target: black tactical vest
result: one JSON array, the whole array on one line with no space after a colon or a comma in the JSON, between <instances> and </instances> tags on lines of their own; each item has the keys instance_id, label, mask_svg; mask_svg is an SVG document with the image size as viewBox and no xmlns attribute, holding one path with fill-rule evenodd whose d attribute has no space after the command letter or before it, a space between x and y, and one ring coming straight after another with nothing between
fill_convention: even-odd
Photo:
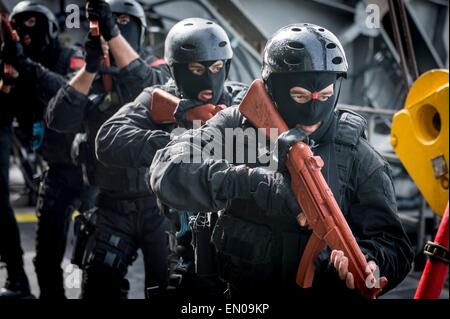
<instances>
[{"instance_id":1,"label":"black tactical vest","mask_svg":"<svg viewBox=\"0 0 450 319\"><path fill-rule=\"evenodd\" d=\"M220 216L213 233L212 240L218 253L219 263L219 272L224 279L230 282L246 282L250 284L263 281L294 282L297 268L307 242L311 234L310 230L300 228L295 219L287 220L283 217L277 218L268 218L253 201L245 200L233 200L231 206ZM338 117L337 132L334 144L336 153L339 187L339 198L336 198L345 216L355 191L355 182L353 174L354 166L356 160L357 146L361 138L365 138L366 120L358 114L347 111L337 111Z\"/></svg>"}]
</instances>

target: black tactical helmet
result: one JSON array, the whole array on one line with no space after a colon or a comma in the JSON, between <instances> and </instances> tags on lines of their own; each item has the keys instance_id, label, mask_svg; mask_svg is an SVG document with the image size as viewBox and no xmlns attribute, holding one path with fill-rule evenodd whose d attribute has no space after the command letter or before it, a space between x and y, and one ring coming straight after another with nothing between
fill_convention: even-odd
<instances>
[{"instance_id":1,"label":"black tactical helmet","mask_svg":"<svg viewBox=\"0 0 450 319\"><path fill-rule=\"evenodd\" d=\"M228 61L232 59L233 53L229 39L223 28L214 22L206 19L198 18L188 18L179 22L172 27L167 36L165 42L165 59L168 65L172 67L176 63L185 63L222 60Z\"/></svg>"},{"instance_id":2,"label":"black tactical helmet","mask_svg":"<svg viewBox=\"0 0 450 319\"><path fill-rule=\"evenodd\" d=\"M110 7L112 12L118 14L127 14L138 19L143 27L147 27L147 22L144 10L142 6L138 2L134 0L106 0Z\"/></svg>"},{"instance_id":3,"label":"black tactical helmet","mask_svg":"<svg viewBox=\"0 0 450 319\"><path fill-rule=\"evenodd\" d=\"M346 56L343 48L337 37L330 31L322 27L313 24L301 23L286 26L277 31L266 45L264 52L263 59L262 76L265 81L274 73L284 73L299 72L318 71L335 72L339 75L345 77L347 73L348 67Z\"/></svg>"},{"instance_id":4,"label":"black tactical helmet","mask_svg":"<svg viewBox=\"0 0 450 319\"><path fill-rule=\"evenodd\" d=\"M13 9L10 15L10 20L14 20L19 14L31 12L35 12L41 14L45 16L48 22L48 34L52 40L56 39L58 35L58 23L56 18L54 14L44 5L36 2L30 1L22 1L17 4Z\"/></svg>"},{"instance_id":5,"label":"black tactical helmet","mask_svg":"<svg viewBox=\"0 0 450 319\"><path fill-rule=\"evenodd\" d=\"M137 1L133 0L105 0L109 5L111 9L112 13L119 15L122 14L126 14L139 20L141 27L141 31L140 35L141 43L143 43L145 33L147 26L147 22L145 12L143 8Z\"/></svg>"}]
</instances>

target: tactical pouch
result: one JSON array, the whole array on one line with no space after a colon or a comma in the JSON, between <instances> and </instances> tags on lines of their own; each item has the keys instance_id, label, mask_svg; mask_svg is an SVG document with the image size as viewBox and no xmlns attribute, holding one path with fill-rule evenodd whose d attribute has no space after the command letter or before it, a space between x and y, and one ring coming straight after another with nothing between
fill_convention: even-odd
<instances>
[{"instance_id":1,"label":"tactical pouch","mask_svg":"<svg viewBox=\"0 0 450 319\"><path fill-rule=\"evenodd\" d=\"M274 269L274 263L273 252L274 240L272 232L269 228L265 226L247 222L241 219L232 216L228 214L224 214L218 220L213 232L212 240L217 252L219 273L222 278L230 282L247 282L268 280L272 277Z\"/></svg>"},{"instance_id":2,"label":"tactical pouch","mask_svg":"<svg viewBox=\"0 0 450 319\"><path fill-rule=\"evenodd\" d=\"M89 238L95 229L95 210L97 209L92 209L75 217L74 222L74 244L72 256L71 261L72 264L77 265L81 270L83 265L83 258Z\"/></svg>"}]
</instances>

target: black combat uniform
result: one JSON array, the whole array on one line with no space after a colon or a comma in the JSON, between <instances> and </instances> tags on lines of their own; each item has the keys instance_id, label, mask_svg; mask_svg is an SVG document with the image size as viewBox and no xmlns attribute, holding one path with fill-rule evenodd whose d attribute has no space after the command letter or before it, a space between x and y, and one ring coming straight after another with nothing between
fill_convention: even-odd
<instances>
[{"instance_id":1,"label":"black combat uniform","mask_svg":"<svg viewBox=\"0 0 450 319\"><path fill-rule=\"evenodd\" d=\"M149 109L151 104L151 93L153 89L159 88L176 96L181 97L179 91L172 81L166 85L148 88L132 103L125 106L117 113L102 125L97 135L96 146L96 153L99 160L105 164L117 167L143 169L147 169L150 165L157 150L163 148L170 140L170 133L174 127L173 125L159 125L152 122ZM234 105L240 102L245 92L246 86L236 82L227 82L218 103L224 105ZM182 251L178 250L179 253L183 258L184 267L189 275L194 272L194 260L190 246L190 232L178 235L178 248L183 247Z\"/></svg>"},{"instance_id":2,"label":"black combat uniform","mask_svg":"<svg viewBox=\"0 0 450 319\"><path fill-rule=\"evenodd\" d=\"M303 250L310 235L310 231L299 227L294 217L270 217L251 200L233 200L229 202L221 199L221 192L227 172L233 163L219 161L207 160L199 164L188 164L178 163L191 149L189 141L195 135L201 132L191 131L172 142L165 148L158 152L151 168L152 187L162 202L172 207L194 211L215 211L226 210L219 220L215 230L214 242L221 256L220 264L223 278L235 285L241 290L253 289L267 292L270 288L295 285L295 276ZM356 115L344 113L335 116L335 121L314 149L314 153L322 156L327 144L334 143L336 150L336 160L339 177L339 188L334 189L342 210L363 252L380 266L380 273L388 278L391 287L397 285L409 271L412 254L407 237L396 214L395 196L388 165L359 134L364 130L364 120ZM201 130L206 139L202 143L208 143L209 130L217 129L225 135L225 128L251 127L236 108L230 108L218 114ZM326 162L323 171L328 172L337 168ZM229 233L222 231L227 225L235 230ZM354 131L349 127L347 121L353 125L359 125ZM332 142L333 134L337 138Z\"/></svg>"},{"instance_id":3,"label":"black combat uniform","mask_svg":"<svg viewBox=\"0 0 450 319\"><path fill-rule=\"evenodd\" d=\"M233 54L228 36L220 26L208 20L199 18L191 18L180 21L172 28L167 36L165 48L165 58L173 74L174 80L159 88L181 99L174 114L178 126L191 128L192 124L186 117L186 113L191 109L207 103L228 106L239 103L245 94L247 86L236 82L226 82L231 59ZM171 125L157 125L151 119L149 110L152 103L152 93L156 86L146 89L134 102L126 106L104 124L97 135L96 150L97 158L106 164L121 167L134 167L138 168L149 167L156 151L169 141L169 134L164 135L162 131L170 132L175 127ZM212 249L208 238L199 245L199 237L210 236L210 227L194 227L196 231L192 233L189 228L189 222L195 223L208 217L204 214L195 215L187 212L176 212L172 210L168 215L173 222L173 229L170 235L171 241L172 259L175 263L171 269L171 278L175 279L182 275L181 285L174 280L178 293L191 295L195 293L212 294L213 281L200 279L216 277L215 263L212 259ZM187 70L189 63L201 64L204 72L200 75ZM203 101L197 98L206 90L211 91L211 100ZM220 69L213 69L211 65L222 62ZM194 45L193 49L188 52L182 48ZM192 235L195 252L191 244Z\"/></svg>"},{"instance_id":4,"label":"black combat uniform","mask_svg":"<svg viewBox=\"0 0 450 319\"><path fill-rule=\"evenodd\" d=\"M37 207L38 224L37 229L35 267L42 298L64 298L63 273L60 265L63 259L66 243L70 214L76 209L87 209L93 206L92 192L83 181L81 168L72 163L70 152L74 135L58 133L48 128L45 131L42 146L40 150L50 169L45 172L39 188ZM30 144L33 137L33 123L43 122L43 114L48 102L65 83L70 76L82 66L83 60L82 52L76 48L63 47L57 38L58 30L56 18L50 10L43 5L31 2L21 2L13 10L11 16L13 24L22 40L28 37L32 40L30 46L24 46L24 53L31 56L21 55L12 63L19 73L19 78L14 82L14 87L8 97L9 103L15 104L14 114L18 121L22 131L29 137ZM17 237L16 227L9 227L7 231L1 233L9 237L15 242ZM36 26L32 28L25 26L24 21L31 17L36 17ZM18 244L9 245L16 252L13 258L17 263L22 252L16 249ZM7 253L4 259L8 265L10 258ZM15 286L11 285L10 290L14 290ZM18 266L11 266L17 269L22 269ZM14 232L10 236L7 232Z\"/></svg>"},{"instance_id":5,"label":"black combat uniform","mask_svg":"<svg viewBox=\"0 0 450 319\"><path fill-rule=\"evenodd\" d=\"M165 72L150 67L140 58L120 71L120 75L114 78L114 89L112 93L104 94L101 80L95 81L89 97L81 94L68 85L62 88L50 103L46 117L49 126L62 132L86 132L89 152L87 162L92 164L87 167L90 182L99 189L96 204L96 232L85 254L85 265L87 284L83 290L83 296L87 298L113 296L120 294L121 281L127 271L128 266L135 258L137 248L143 248L147 270L153 269L147 276L146 286L164 285L166 268L165 263L166 256L165 229L166 219L159 215L154 197L150 193L144 179L146 168L119 168L105 165L95 159L95 137L101 125L142 90L142 86L163 83L166 79ZM135 237L128 234L135 234Z\"/></svg>"},{"instance_id":6,"label":"black combat uniform","mask_svg":"<svg viewBox=\"0 0 450 319\"><path fill-rule=\"evenodd\" d=\"M295 283L298 266L311 231L298 225L296 218L300 208L289 205L294 200L285 171L270 172L262 168L269 152L266 138L261 138L236 106L221 112L200 129L191 131L174 140L156 154L151 169L151 186L161 202L171 207L193 211L222 211L213 233L212 240L218 253L221 277L229 283L232 295L245 297L255 294L274 296L285 293L311 294L317 292L317 297L355 296L339 278L334 268L329 266L330 249L322 252L316 262L317 270L312 291L306 291L298 288ZM398 285L410 270L413 256L409 241L397 215L395 195L389 165L367 142L364 137L366 122L362 117L353 113L333 111L337 102L338 92L318 100L319 92L333 84L348 71L345 54L338 40L331 32L315 25L299 24L281 28L268 43L264 54L263 77L281 116L288 125L290 135L302 132L300 142L306 135L296 124L309 126L321 122L321 127L309 136L313 152L321 156L325 163L322 171L362 251L368 260L374 260L380 268L380 275L388 278L389 282L386 291ZM308 88L313 97L306 103L296 102L289 93L293 87ZM251 129L246 139L229 139L225 130L232 128ZM245 156L240 160L236 155L239 148ZM278 145L283 145L285 136L278 138ZM251 162L251 153L257 160ZM206 148L202 155L199 148Z\"/></svg>"},{"instance_id":7,"label":"black combat uniform","mask_svg":"<svg viewBox=\"0 0 450 319\"><path fill-rule=\"evenodd\" d=\"M144 177L146 170L133 168L118 168L102 164L95 157L95 137L101 125L125 104L133 100L145 87L165 83L168 79L168 70L163 66L159 68L151 68L144 60L139 58L119 70L119 74L113 77L113 90L106 93L99 78L95 81L88 96L83 95L68 85L60 90L49 106L46 119L49 126L64 132L85 132L87 141L86 170L90 183L100 189L96 201L96 208L87 214L90 218L96 232L90 236L81 262L84 273L82 292L82 298L108 298L117 299L127 294L128 282L125 278L128 266L135 260L137 248L142 248L146 267L146 286L158 286L165 287L167 283L167 268L166 219L158 213L156 204L148 189ZM88 3L88 16L98 21L101 33L105 40L109 41L121 33L136 52L143 52L143 41L147 24L145 12L137 1L109 0ZM91 64L87 62L86 71L96 74L97 70L89 70ZM113 66L115 60L111 58Z\"/></svg>"},{"instance_id":8,"label":"black combat uniform","mask_svg":"<svg viewBox=\"0 0 450 319\"><path fill-rule=\"evenodd\" d=\"M20 235L18 227L10 201L9 182L10 153L11 151L11 133L12 111L10 107L13 104L9 102L9 94L0 93L0 103L2 104L0 130L0 260L5 263L7 267L8 277L5 288L11 291L15 291L20 295L25 296L30 294L28 282L24 271Z\"/></svg>"}]
</instances>

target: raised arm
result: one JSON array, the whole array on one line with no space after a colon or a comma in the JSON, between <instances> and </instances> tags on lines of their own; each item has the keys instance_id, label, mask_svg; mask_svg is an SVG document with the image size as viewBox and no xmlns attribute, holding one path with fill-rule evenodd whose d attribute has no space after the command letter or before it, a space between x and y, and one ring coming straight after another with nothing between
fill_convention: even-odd
<instances>
[{"instance_id":1,"label":"raised arm","mask_svg":"<svg viewBox=\"0 0 450 319\"><path fill-rule=\"evenodd\" d=\"M88 2L87 11L88 19L99 21L100 33L107 42L112 55L118 68L123 68L127 66L132 62L139 58L139 55L126 40L121 34L115 18L108 3L104 1L94 1Z\"/></svg>"},{"instance_id":2,"label":"raised arm","mask_svg":"<svg viewBox=\"0 0 450 319\"><path fill-rule=\"evenodd\" d=\"M169 79L169 73L162 68L152 67L143 61L135 50L121 34L115 18L108 3L104 1L96 1L94 2L89 2L87 8L88 18L99 21L100 32L107 43L116 65L120 70L120 75L118 78L128 94L128 99L132 101L144 88L152 86L156 84L163 84Z\"/></svg>"},{"instance_id":3,"label":"raised arm","mask_svg":"<svg viewBox=\"0 0 450 319\"><path fill-rule=\"evenodd\" d=\"M221 192L222 185L226 182L226 176L233 166L229 163L221 159L209 160L202 159L201 150L207 136L219 133L221 131L215 127L222 127L226 125L225 117L218 114L212 122L197 130L191 130L173 140L164 148L157 152L150 168L150 182L152 189L158 197L160 201L168 206L176 209L192 211L218 211L226 207L227 199ZM219 140L215 146L221 147L222 139ZM197 135L196 144L192 143L194 139Z\"/></svg>"},{"instance_id":4,"label":"raised arm","mask_svg":"<svg viewBox=\"0 0 450 319\"><path fill-rule=\"evenodd\" d=\"M74 133L81 132L87 113L86 109L90 103L88 96L95 79L97 73L100 67L104 52L99 38L90 38L85 42L86 60L86 65L70 80L68 84L61 88L51 100L48 105L45 115L45 119L49 127L57 131L68 133Z\"/></svg>"},{"instance_id":5,"label":"raised arm","mask_svg":"<svg viewBox=\"0 0 450 319\"><path fill-rule=\"evenodd\" d=\"M6 46L4 50L5 60L12 64L19 74L20 78L26 78L28 82L35 83L35 92L33 92L36 96L43 104L47 104L49 101L66 82L76 69L70 70L68 75L62 75L48 69L39 63L26 56L22 43L18 42ZM80 53L74 50L65 58L69 59L76 55L80 55ZM61 49L65 51L70 49Z\"/></svg>"},{"instance_id":6,"label":"raised arm","mask_svg":"<svg viewBox=\"0 0 450 319\"><path fill-rule=\"evenodd\" d=\"M120 74L119 79L129 100L134 100L145 88L166 83L170 78L170 72L165 64L158 67L154 67L147 64L146 62L139 58L133 61L128 65L120 70Z\"/></svg>"},{"instance_id":7,"label":"raised arm","mask_svg":"<svg viewBox=\"0 0 450 319\"><path fill-rule=\"evenodd\" d=\"M139 97L136 102L130 103L121 108L116 114L105 122L99 130L96 139L96 152L98 159L106 165L122 167L149 167L157 150L163 148L170 140L170 134L157 128L151 121L148 109L145 105L149 104L150 95L146 90ZM148 104L142 101L148 99Z\"/></svg>"},{"instance_id":8,"label":"raised arm","mask_svg":"<svg viewBox=\"0 0 450 319\"><path fill-rule=\"evenodd\" d=\"M250 169L247 165L237 163L233 164L223 159L225 138L223 134L226 128L236 128L241 126L242 118L237 108L233 107L220 112L200 129L187 131L186 133L170 142L166 147L157 152L150 168L150 183L153 190L161 201L168 206L181 210L196 211L218 211L226 208L230 201L236 199L254 199L267 215L296 217L300 209L290 189L289 182L285 175L277 172L271 172L263 168Z\"/></svg>"}]
</instances>

